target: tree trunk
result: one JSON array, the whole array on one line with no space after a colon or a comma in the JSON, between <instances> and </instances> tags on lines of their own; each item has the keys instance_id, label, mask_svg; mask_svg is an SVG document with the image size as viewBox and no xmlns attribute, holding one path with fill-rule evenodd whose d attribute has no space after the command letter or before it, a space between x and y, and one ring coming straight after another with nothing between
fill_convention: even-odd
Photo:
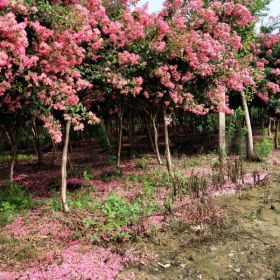
<instances>
[{"instance_id":1,"label":"tree trunk","mask_svg":"<svg viewBox=\"0 0 280 280\"><path fill-rule=\"evenodd\" d=\"M154 142L156 153L157 160L160 165L162 165L163 164L161 158L159 150L158 139L158 132L156 124L156 115L154 115L151 117L153 126L154 134Z\"/></svg>"},{"instance_id":2,"label":"tree trunk","mask_svg":"<svg viewBox=\"0 0 280 280\"><path fill-rule=\"evenodd\" d=\"M223 163L225 159L226 155L226 122L225 113L223 112L219 112L219 154L221 163Z\"/></svg>"},{"instance_id":3,"label":"tree trunk","mask_svg":"<svg viewBox=\"0 0 280 280\"><path fill-rule=\"evenodd\" d=\"M129 114L128 119L128 135L130 146L130 151L131 155L133 154L134 146L134 131L133 120L131 116Z\"/></svg>"},{"instance_id":4,"label":"tree trunk","mask_svg":"<svg viewBox=\"0 0 280 280\"><path fill-rule=\"evenodd\" d=\"M279 120L277 120L276 123L275 138L274 136L275 148L278 149L279 147L279 142L278 138L279 130Z\"/></svg>"},{"instance_id":5,"label":"tree trunk","mask_svg":"<svg viewBox=\"0 0 280 280\"><path fill-rule=\"evenodd\" d=\"M269 137L272 137L272 122L273 118L269 118L268 132Z\"/></svg>"},{"instance_id":6,"label":"tree trunk","mask_svg":"<svg viewBox=\"0 0 280 280\"><path fill-rule=\"evenodd\" d=\"M154 153L156 154L156 150L153 139L151 131L149 119L145 119L146 121L146 129L148 133L148 135L150 146Z\"/></svg>"},{"instance_id":7,"label":"tree trunk","mask_svg":"<svg viewBox=\"0 0 280 280\"><path fill-rule=\"evenodd\" d=\"M103 140L106 142L105 145L107 150L111 155L112 151L112 148L108 133L108 131L103 118L102 120L101 118L100 127L102 131L102 136L103 134L104 138Z\"/></svg>"},{"instance_id":8,"label":"tree trunk","mask_svg":"<svg viewBox=\"0 0 280 280\"><path fill-rule=\"evenodd\" d=\"M245 115L246 127L247 127L248 139L248 157L249 159L253 159L255 157L254 150L253 136L251 124L249 112L247 102L245 93L242 90L241 95L242 101Z\"/></svg>"},{"instance_id":9,"label":"tree trunk","mask_svg":"<svg viewBox=\"0 0 280 280\"><path fill-rule=\"evenodd\" d=\"M167 110L163 109L163 114L164 130L165 148L165 154L168 172L172 182L173 188L172 192L171 193L171 198L173 202L174 200L174 198L177 194L177 188L175 180L175 175L173 169L172 159L170 149L170 145L168 129L169 121L167 114L166 116L166 111Z\"/></svg>"},{"instance_id":10,"label":"tree trunk","mask_svg":"<svg viewBox=\"0 0 280 280\"><path fill-rule=\"evenodd\" d=\"M10 167L10 182L13 182L14 178L14 168L16 160L17 152L17 139L15 143L13 143L12 148L12 157Z\"/></svg>"},{"instance_id":11,"label":"tree trunk","mask_svg":"<svg viewBox=\"0 0 280 280\"><path fill-rule=\"evenodd\" d=\"M40 138L40 136L38 132L36 121L37 120L33 119L32 124L32 131L35 145L35 149L37 154L38 160L38 164L41 165L43 160L43 155L41 147Z\"/></svg>"},{"instance_id":12,"label":"tree trunk","mask_svg":"<svg viewBox=\"0 0 280 280\"><path fill-rule=\"evenodd\" d=\"M71 120L67 120L66 127L65 135L65 139L64 144L62 157L61 174L61 195L63 210L66 212L70 211L67 203L67 164L68 152L69 138L70 132Z\"/></svg>"},{"instance_id":13,"label":"tree trunk","mask_svg":"<svg viewBox=\"0 0 280 280\"><path fill-rule=\"evenodd\" d=\"M119 130L118 137L118 143L117 160L117 167L120 167L121 163L121 155L122 143L123 127L123 111L124 110L120 109L119 116L119 128L118 132Z\"/></svg>"},{"instance_id":14,"label":"tree trunk","mask_svg":"<svg viewBox=\"0 0 280 280\"><path fill-rule=\"evenodd\" d=\"M56 144L53 140L51 137L51 139L52 145L54 153L54 158L58 157L57 156L57 148Z\"/></svg>"},{"instance_id":15,"label":"tree trunk","mask_svg":"<svg viewBox=\"0 0 280 280\"><path fill-rule=\"evenodd\" d=\"M13 182L14 178L14 170L17 154L17 147L19 135L20 128L20 124L19 123L15 130L14 135L11 131L9 134L9 131L4 127L7 138L11 146L11 150L12 152L10 166L9 176L10 182Z\"/></svg>"},{"instance_id":16,"label":"tree trunk","mask_svg":"<svg viewBox=\"0 0 280 280\"><path fill-rule=\"evenodd\" d=\"M170 149L170 145L168 129L168 124L169 126L168 119L168 115L167 117L166 112L165 108L163 112L164 122L164 130L165 148L165 152L167 167L169 174L172 179L174 179L174 173L173 169L172 160Z\"/></svg>"},{"instance_id":17,"label":"tree trunk","mask_svg":"<svg viewBox=\"0 0 280 280\"><path fill-rule=\"evenodd\" d=\"M177 141L175 127L174 122L172 122L172 129L173 139L175 146L176 148L177 146Z\"/></svg>"}]
</instances>

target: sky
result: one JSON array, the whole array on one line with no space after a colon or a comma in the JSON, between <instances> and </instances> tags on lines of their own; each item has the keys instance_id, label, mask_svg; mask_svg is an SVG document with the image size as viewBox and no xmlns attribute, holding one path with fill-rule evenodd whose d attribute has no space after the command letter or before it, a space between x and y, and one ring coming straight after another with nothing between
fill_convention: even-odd
<instances>
[{"instance_id":1,"label":"sky","mask_svg":"<svg viewBox=\"0 0 280 280\"><path fill-rule=\"evenodd\" d=\"M161 7L164 0L141 0L140 3L143 4L148 2L149 4L149 10L153 12L155 12L159 11ZM280 0L272 0L269 7L270 8L269 15L270 16L275 16L280 15Z\"/></svg>"}]
</instances>

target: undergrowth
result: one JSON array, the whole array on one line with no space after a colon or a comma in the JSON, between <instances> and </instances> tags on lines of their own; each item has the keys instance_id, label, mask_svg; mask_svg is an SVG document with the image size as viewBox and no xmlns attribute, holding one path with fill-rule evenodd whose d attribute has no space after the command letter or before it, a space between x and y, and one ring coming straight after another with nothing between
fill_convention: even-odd
<instances>
[{"instance_id":1,"label":"undergrowth","mask_svg":"<svg viewBox=\"0 0 280 280\"><path fill-rule=\"evenodd\" d=\"M0 225L4 225L10 222L11 222L12 218L21 211L31 209L33 208L38 204L32 200L32 195L26 192L19 184L15 183L6 183L1 187L0 188Z\"/></svg>"}]
</instances>

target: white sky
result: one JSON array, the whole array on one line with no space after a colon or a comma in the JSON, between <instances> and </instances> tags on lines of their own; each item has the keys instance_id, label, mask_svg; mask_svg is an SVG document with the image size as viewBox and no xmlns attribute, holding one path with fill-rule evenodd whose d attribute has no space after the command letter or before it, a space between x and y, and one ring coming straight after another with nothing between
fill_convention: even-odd
<instances>
[{"instance_id":1,"label":"white sky","mask_svg":"<svg viewBox=\"0 0 280 280\"><path fill-rule=\"evenodd\" d=\"M280 15L280 0L274 0L270 3L269 8L270 8L269 15L272 16L276 16Z\"/></svg>"},{"instance_id":2,"label":"white sky","mask_svg":"<svg viewBox=\"0 0 280 280\"><path fill-rule=\"evenodd\" d=\"M161 7L164 0L140 0L140 4L149 3L149 7L150 11L155 12L159 11ZM280 15L280 0L272 0L271 4L269 6L270 9L269 14L271 16L276 16Z\"/></svg>"}]
</instances>

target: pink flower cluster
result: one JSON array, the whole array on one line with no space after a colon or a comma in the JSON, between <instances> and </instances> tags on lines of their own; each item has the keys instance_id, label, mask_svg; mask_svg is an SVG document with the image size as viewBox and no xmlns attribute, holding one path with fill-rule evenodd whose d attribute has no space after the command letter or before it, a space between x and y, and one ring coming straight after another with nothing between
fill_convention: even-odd
<instances>
[{"instance_id":1,"label":"pink flower cluster","mask_svg":"<svg viewBox=\"0 0 280 280\"><path fill-rule=\"evenodd\" d=\"M127 52L129 51L124 51L118 54L119 58L119 61L120 65L134 65L138 64L139 58L140 58L139 55L134 54L132 53Z\"/></svg>"}]
</instances>

